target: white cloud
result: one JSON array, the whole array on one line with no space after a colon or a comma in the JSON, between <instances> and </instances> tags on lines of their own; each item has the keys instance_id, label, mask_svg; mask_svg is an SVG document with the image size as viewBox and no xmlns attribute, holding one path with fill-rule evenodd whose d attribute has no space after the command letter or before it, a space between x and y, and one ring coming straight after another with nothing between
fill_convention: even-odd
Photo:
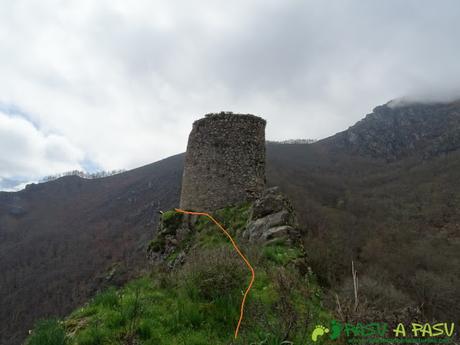
<instances>
[{"instance_id":1,"label":"white cloud","mask_svg":"<svg viewBox=\"0 0 460 345\"><path fill-rule=\"evenodd\" d=\"M65 171L81 168L80 162L84 157L83 152L72 144L65 138L56 134L44 135L28 121L21 117L13 116L0 112L0 177L3 179L36 179L43 176Z\"/></svg>"},{"instance_id":2,"label":"white cloud","mask_svg":"<svg viewBox=\"0 0 460 345\"><path fill-rule=\"evenodd\" d=\"M6 181L2 179L0 179L0 190L3 192L16 192L24 189L28 184L38 183L40 182L36 180L23 182L16 181ZM14 184L9 183L14 182Z\"/></svg>"},{"instance_id":3,"label":"white cloud","mask_svg":"<svg viewBox=\"0 0 460 345\"><path fill-rule=\"evenodd\" d=\"M439 2L414 0L364 1L284 1L266 0L221 2L212 0L197 1L43 0L38 2L0 0L0 103L14 105L22 109L50 143L53 132L84 152L85 158L105 169L133 168L185 150L187 137L193 121L209 111L231 110L259 114L268 120L267 135L271 139L310 137L321 138L342 130L361 118L375 106L401 96L436 99L455 96L460 89L460 49L457 41L460 36L459 2L455 0ZM66 155L67 148L56 142L49 153L57 161ZM8 172L30 163L13 160Z\"/></svg>"}]
</instances>

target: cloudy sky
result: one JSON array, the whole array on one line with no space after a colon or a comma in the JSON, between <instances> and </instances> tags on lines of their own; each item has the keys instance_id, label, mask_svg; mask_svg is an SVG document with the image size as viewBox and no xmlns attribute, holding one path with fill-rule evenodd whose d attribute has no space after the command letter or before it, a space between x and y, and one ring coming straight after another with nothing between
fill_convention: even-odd
<instances>
[{"instance_id":1,"label":"cloudy sky","mask_svg":"<svg viewBox=\"0 0 460 345\"><path fill-rule=\"evenodd\" d=\"M203 1L105 0L0 0L0 189L12 188L20 182L37 180L46 175L72 170L131 169L183 151L192 122L206 113L223 110L259 114L268 120L267 137L272 140L295 138L322 138L347 128L375 107L395 98L406 97L429 100L444 100L460 95L460 2L456 0L429 1L417 0L358 0L354 1L262 0Z\"/></svg>"}]
</instances>

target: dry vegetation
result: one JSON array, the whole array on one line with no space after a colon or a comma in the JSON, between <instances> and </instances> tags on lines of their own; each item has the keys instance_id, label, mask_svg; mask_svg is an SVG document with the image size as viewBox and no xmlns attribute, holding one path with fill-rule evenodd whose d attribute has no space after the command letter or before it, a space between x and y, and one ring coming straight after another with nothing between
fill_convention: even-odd
<instances>
[{"instance_id":1,"label":"dry vegetation","mask_svg":"<svg viewBox=\"0 0 460 345\"><path fill-rule=\"evenodd\" d=\"M293 146L273 145L269 148L269 179L271 183L281 185L294 202L304 228L304 242L309 254L310 263L321 284L329 290L329 307L337 309L339 299L341 306L341 317L356 320L362 319L410 320L421 318L426 320L459 321L460 309L460 214L460 154L456 152L421 162L409 159L392 163L355 156L348 156L341 152L324 154L323 147L318 144ZM354 309L351 267L352 259L356 263L360 284L358 309Z\"/></svg>"}]
</instances>

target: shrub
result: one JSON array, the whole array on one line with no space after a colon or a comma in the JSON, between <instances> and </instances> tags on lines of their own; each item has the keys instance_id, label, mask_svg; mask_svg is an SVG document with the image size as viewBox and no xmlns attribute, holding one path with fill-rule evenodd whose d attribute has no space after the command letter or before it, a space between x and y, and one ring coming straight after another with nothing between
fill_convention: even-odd
<instances>
[{"instance_id":1,"label":"shrub","mask_svg":"<svg viewBox=\"0 0 460 345\"><path fill-rule=\"evenodd\" d=\"M391 284L390 280L376 279L367 275L361 275L358 281L358 304L355 304L353 283L351 278L344 281L337 294L331 291L328 297L330 308L335 307L337 312L336 317L342 321L355 322L369 322L378 321L383 319L391 325L395 325L399 322L409 322L420 317L420 313L414 302L408 295Z\"/></svg>"},{"instance_id":2,"label":"shrub","mask_svg":"<svg viewBox=\"0 0 460 345\"><path fill-rule=\"evenodd\" d=\"M173 327L177 330L184 328L199 329L205 321L206 317L205 315L196 304L187 299L180 296L177 301L177 312L174 319Z\"/></svg>"},{"instance_id":3,"label":"shrub","mask_svg":"<svg viewBox=\"0 0 460 345\"><path fill-rule=\"evenodd\" d=\"M426 315L435 317L441 319L448 319L456 322L460 322L460 278L449 272L442 274L437 274L423 270L417 270L413 279L413 290L419 304L423 306L423 310Z\"/></svg>"},{"instance_id":4,"label":"shrub","mask_svg":"<svg viewBox=\"0 0 460 345\"><path fill-rule=\"evenodd\" d=\"M105 313L105 323L108 329L117 329L125 325L127 320L126 319L125 315L124 315L118 310L110 310Z\"/></svg>"},{"instance_id":5,"label":"shrub","mask_svg":"<svg viewBox=\"0 0 460 345\"><path fill-rule=\"evenodd\" d=\"M76 344L81 345L102 345L108 337L108 332L103 329L99 327L95 326L93 326L88 328L81 331L81 332L76 339Z\"/></svg>"},{"instance_id":6,"label":"shrub","mask_svg":"<svg viewBox=\"0 0 460 345\"><path fill-rule=\"evenodd\" d=\"M301 254L300 250L296 248L289 248L285 246L281 245L272 245L264 247L263 252L264 257L278 265L285 265L292 260L300 256Z\"/></svg>"},{"instance_id":7,"label":"shrub","mask_svg":"<svg viewBox=\"0 0 460 345\"><path fill-rule=\"evenodd\" d=\"M164 234L174 234L177 229L179 228L182 223L183 217L183 213L176 212L175 210L170 210L168 211L163 213L161 220Z\"/></svg>"},{"instance_id":8,"label":"shrub","mask_svg":"<svg viewBox=\"0 0 460 345\"><path fill-rule=\"evenodd\" d=\"M119 297L115 288L111 287L105 291L99 293L94 297L93 301L95 306L101 306L107 308L113 308L119 305Z\"/></svg>"},{"instance_id":9,"label":"shrub","mask_svg":"<svg viewBox=\"0 0 460 345\"><path fill-rule=\"evenodd\" d=\"M147 249L148 252L159 252L164 249L165 243L165 239L162 237L158 237L150 241L150 242Z\"/></svg>"},{"instance_id":10,"label":"shrub","mask_svg":"<svg viewBox=\"0 0 460 345\"><path fill-rule=\"evenodd\" d=\"M140 339L143 340L151 339L154 332L154 326L152 320L142 320L139 325L136 332Z\"/></svg>"},{"instance_id":11,"label":"shrub","mask_svg":"<svg viewBox=\"0 0 460 345\"><path fill-rule=\"evenodd\" d=\"M352 252L349 245L346 244L346 235L342 233L330 232L331 233L325 232L316 236L310 235L304 238L304 242L305 248L308 254L309 264L315 273L320 284L325 287L329 287L336 286L344 276L344 272L348 273L349 269L350 258L352 257Z\"/></svg>"},{"instance_id":12,"label":"shrub","mask_svg":"<svg viewBox=\"0 0 460 345\"><path fill-rule=\"evenodd\" d=\"M215 211L215 218L234 235L244 229L244 228L248 221L250 209L250 204L244 203L239 205L225 208Z\"/></svg>"},{"instance_id":13,"label":"shrub","mask_svg":"<svg viewBox=\"0 0 460 345\"><path fill-rule=\"evenodd\" d=\"M63 345L67 344L67 338L63 326L56 320L53 319L49 320L45 320L38 322L35 329L30 337L26 343L29 345Z\"/></svg>"},{"instance_id":14,"label":"shrub","mask_svg":"<svg viewBox=\"0 0 460 345\"><path fill-rule=\"evenodd\" d=\"M308 336L311 334L309 327L314 320L318 320L319 311L318 306L314 305L312 296L313 292L309 281L299 276L297 270L284 267L272 267L269 270L267 277L261 276L262 280L266 280L266 282L260 282L256 284L254 293L248 305L247 322L250 322L251 334L242 334L244 340L243 344L255 343L259 344L280 344L284 343L306 344ZM261 292L269 292L269 298L262 298Z\"/></svg>"},{"instance_id":15,"label":"shrub","mask_svg":"<svg viewBox=\"0 0 460 345\"><path fill-rule=\"evenodd\" d=\"M409 306L413 303L408 296L388 282L378 281L368 276L365 275L359 278L359 294L362 300L364 299L380 310L387 311L404 308ZM353 294L353 284L351 279L347 279L342 288L342 294L344 294L351 298Z\"/></svg>"},{"instance_id":16,"label":"shrub","mask_svg":"<svg viewBox=\"0 0 460 345\"><path fill-rule=\"evenodd\" d=\"M198 251L193 252L184 266L181 270L180 277L183 286L192 298L199 298L208 301L212 301L218 297L239 294L240 290L244 290L246 278L248 275L245 265L232 248L226 247L217 248Z\"/></svg>"}]
</instances>

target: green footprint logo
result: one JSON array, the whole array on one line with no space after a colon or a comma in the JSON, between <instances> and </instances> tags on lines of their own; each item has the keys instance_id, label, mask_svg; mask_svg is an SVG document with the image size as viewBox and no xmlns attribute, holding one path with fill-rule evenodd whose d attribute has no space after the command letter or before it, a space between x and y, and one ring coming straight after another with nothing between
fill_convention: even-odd
<instances>
[{"instance_id":1,"label":"green footprint logo","mask_svg":"<svg viewBox=\"0 0 460 345\"><path fill-rule=\"evenodd\" d=\"M315 342L316 342L320 336L324 335L324 334L329 332L329 329L321 325L317 325L313 331L311 337L314 343Z\"/></svg>"}]
</instances>

